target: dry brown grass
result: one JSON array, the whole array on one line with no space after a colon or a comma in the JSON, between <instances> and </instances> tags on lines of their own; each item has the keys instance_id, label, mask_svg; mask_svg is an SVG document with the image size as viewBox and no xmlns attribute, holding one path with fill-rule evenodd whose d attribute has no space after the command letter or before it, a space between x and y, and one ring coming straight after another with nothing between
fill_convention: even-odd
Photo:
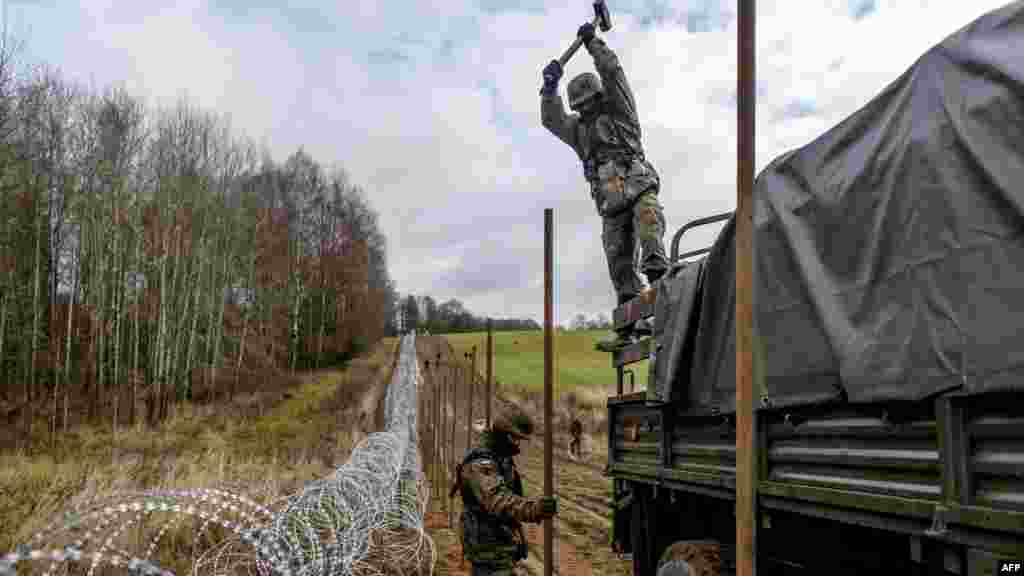
<instances>
[{"instance_id":1,"label":"dry brown grass","mask_svg":"<svg viewBox=\"0 0 1024 576\"><path fill-rule=\"evenodd\" d=\"M596 434L605 432L607 427L607 395L602 389L594 388L577 388L561 394L554 401L553 411L555 430L561 433L568 433L572 420L578 419L587 433ZM542 422L544 402L543 391L524 387L506 386L499 391L499 400L496 407L503 401L511 402L528 412L538 423Z\"/></svg>"},{"instance_id":2,"label":"dry brown grass","mask_svg":"<svg viewBox=\"0 0 1024 576\"><path fill-rule=\"evenodd\" d=\"M367 356L354 360L344 372L324 372L307 375L299 386L239 396L229 403L198 406L180 405L173 417L152 430L141 426L121 430L115 439L109 427L79 426L62 436L59 447L46 453L0 452L0 553L23 543L69 505L114 491L162 488L228 488L266 505L299 489L307 481L327 475L346 459L354 445L352 423L362 398L389 374L395 341L385 339ZM190 567L193 539L191 522L184 522L172 531L154 559L178 573L186 573Z\"/></svg>"}]
</instances>

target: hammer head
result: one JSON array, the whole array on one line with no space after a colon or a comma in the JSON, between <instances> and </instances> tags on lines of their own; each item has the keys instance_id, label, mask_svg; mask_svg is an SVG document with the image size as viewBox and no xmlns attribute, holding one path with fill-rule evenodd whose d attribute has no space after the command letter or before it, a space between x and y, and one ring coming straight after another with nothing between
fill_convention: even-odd
<instances>
[{"instance_id":1,"label":"hammer head","mask_svg":"<svg viewBox=\"0 0 1024 576\"><path fill-rule=\"evenodd\" d=\"M606 32L612 28L612 24L610 16L605 0L595 0L593 4L595 13L595 18L601 31Z\"/></svg>"}]
</instances>

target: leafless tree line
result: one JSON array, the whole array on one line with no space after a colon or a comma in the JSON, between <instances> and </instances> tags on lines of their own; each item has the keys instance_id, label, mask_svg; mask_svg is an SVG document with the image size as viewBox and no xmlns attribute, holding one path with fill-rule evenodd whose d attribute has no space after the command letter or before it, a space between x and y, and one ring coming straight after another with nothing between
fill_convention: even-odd
<instances>
[{"instance_id":1,"label":"leafless tree line","mask_svg":"<svg viewBox=\"0 0 1024 576\"><path fill-rule=\"evenodd\" d=\"M44 67L20 67L10 44L0 47L0 413L7 419L0 424L28 441L45 417L51 441L76 418L87 417L118 425L159 421L179 399L232 394L245 375L279 373L337 365L381 336L395 297L385 263L385 241L367 197L338 166L324 167L300 149L282 164L274 162L266 149L234 134L227 119L182 102L170 108L153 108L119 88L87 89Z\"/></svg>"}]
</instances>

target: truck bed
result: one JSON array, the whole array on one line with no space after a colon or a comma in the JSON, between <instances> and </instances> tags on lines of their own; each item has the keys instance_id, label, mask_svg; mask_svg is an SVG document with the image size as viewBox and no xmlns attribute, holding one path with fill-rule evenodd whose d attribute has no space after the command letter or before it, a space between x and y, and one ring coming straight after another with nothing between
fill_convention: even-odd
<instances>
[{"instance_id":1,"label":"truck bed","mask_svg":"<svg viewBox=\"0 0 1024 576\"><path fill-rule=\"evenodd\" d=\"M758 505L763 520L774 509L880 529L930 537L1006 554L1020 553L1024 539L1024 403L1013 393L976 396L947 396L928 402L818 406L787 410L762 410L757 415L757 440L759 444ZM647 406L643 393L609 398L609 476L730 500L735 496L735 421L731 416L693 415L669 405Z\"/></svg>"}]
</instances>

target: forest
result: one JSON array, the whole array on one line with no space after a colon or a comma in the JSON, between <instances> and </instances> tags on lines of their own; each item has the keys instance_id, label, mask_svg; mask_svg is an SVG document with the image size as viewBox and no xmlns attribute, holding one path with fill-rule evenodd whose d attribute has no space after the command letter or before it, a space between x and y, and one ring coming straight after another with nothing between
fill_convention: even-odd
<instances>
[{"instance_id":1,"label":"forest","mask_svg":"<svg viewBox=\"0 0 1024 576\"><path fill-rule=\"evenodd\" d=\"M321 164L300 148L282 162L275 161L266 142L259 144L233 130L228 117L205 111L182 99L172 106L153 107L119 87L88 88L43 65L25 65L18 47L6 42L0 51L0 415L5 441L24 446L53 441L76 420L101 421L115 427L158 422L181 400L227 396L277 375L341 365L384 335L396 297L387 269L386 244L366 191L354 184L341 164Z\"/></svg>"},{"instance_id":2,"label":"forest","mask_svg":"<svg viewBox=\"0 0 1024 576\"><path fill-rule=\"evenodd\" d=\"M491 320L493 331L541 330L541 326L535 320L527 318L490 318L472 313L460 299L453 298L440 303L430 295L420 296L409 294L397 301L396 312L401 318L400 324L406 329L414 329L424 330L434 334L475 332L485 330L489 319Z\"/></svg>"}]
</instances>

